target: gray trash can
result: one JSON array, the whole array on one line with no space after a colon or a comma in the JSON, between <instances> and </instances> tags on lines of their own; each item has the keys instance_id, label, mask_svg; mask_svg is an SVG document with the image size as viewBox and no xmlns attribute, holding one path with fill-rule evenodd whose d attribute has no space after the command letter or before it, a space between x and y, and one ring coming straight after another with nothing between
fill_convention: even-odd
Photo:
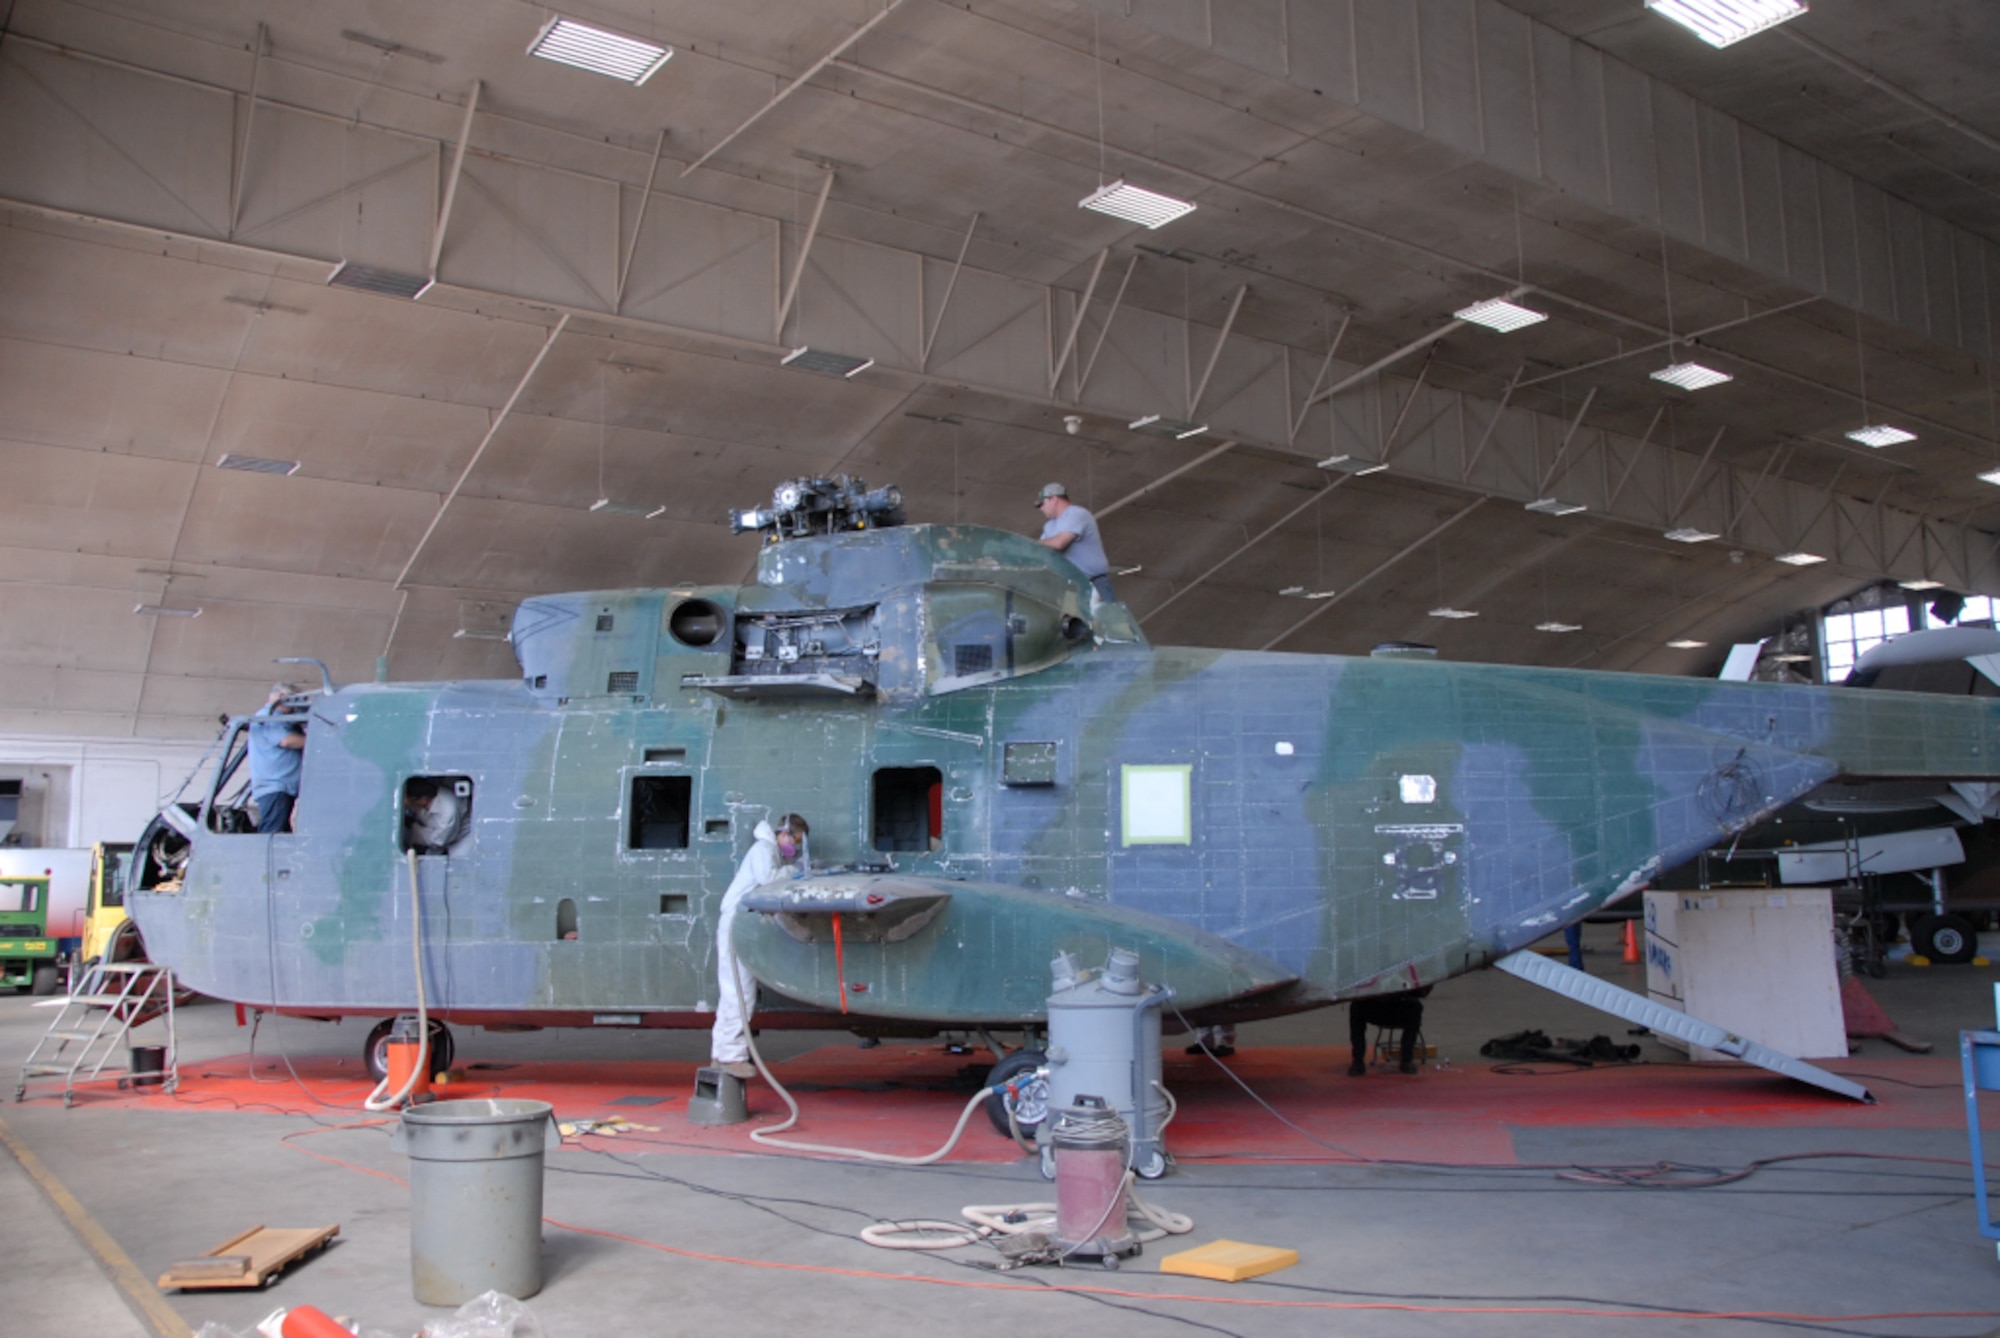
<instances>
[{"instance_id":1,"label":"gray trash can","mask_svg":"<svg viewBox=\"0 0 2000 1338\"><path fill-rule=\"evenodd\" d=\"M517 1099L440 1101L405 1109L392 1145L411 1157L411 1263L415 1299L428 1305L459 1306L491 1289L519 1299L536 1295L542 1284L540 1257L544 1151L561 1146L549 1103Z\"/></svg>"}]
</instances>

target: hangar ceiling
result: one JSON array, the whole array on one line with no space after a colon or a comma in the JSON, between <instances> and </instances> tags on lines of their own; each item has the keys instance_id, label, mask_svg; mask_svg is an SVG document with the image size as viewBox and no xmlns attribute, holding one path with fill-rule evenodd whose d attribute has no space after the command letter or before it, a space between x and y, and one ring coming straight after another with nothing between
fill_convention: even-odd
<instances>
[{"instance_id":1,"label":"hangar ceiling","mask_svg":"<svg viewBox=\"0 0 2000 1338\"><path fill-rule=\"evenodd\" d=\"M1678 673L1713 672L1729 642L1772 633L1784 615L1886 577L2000 594L2000 490L1976 477L2000 464L1990 360L2000 265L2000 93L1989 81L2000 18L1975 0L1817 0L1806 17L1716 52L1629 0L1078 0L772 0L755 6L597 0L561 12L676 49L638 88L523 54L553 10L506 0L330 6L295 0L14 0L0 46L0 609L0 733L196 737L259 700L274 656L321 656L344 679L512 675L501 632L520 598L553 590L740 580L755 552L723 519L794 475L843 471L903 487L911 518L1034 529L1033 493L1053 477L1100 513L1122 592L1156 642L1356 653L1389 639L1431 641L1448 657ZM1195 202L1196 211L1153 232L1077 207L1117 178ZM1456 309L1506 294L1550 319L1509 335L1454 321ZM431 285L415 300L328 283L339 266ZM797 347L875 360L850 379L780 365ZM1689 393L1649 374L1693 359L1735 379ZM1882 422L1917 439L1872 450L1844 434ZM1208 429L1184 440L1130 430L1146 414ZM219 466L224 457L298 465L290 475ZM1358 477L1317 462L1389 466Z\"/></svg>"}]
</instances>

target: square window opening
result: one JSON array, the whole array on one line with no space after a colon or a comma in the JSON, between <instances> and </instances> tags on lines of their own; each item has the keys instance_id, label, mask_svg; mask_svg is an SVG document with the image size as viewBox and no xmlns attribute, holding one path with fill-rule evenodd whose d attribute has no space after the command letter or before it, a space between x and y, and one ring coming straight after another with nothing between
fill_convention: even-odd
<instances>
[{"instance_id":1,"label":"square window opening","mask_svg":"<svg viewBox=\"0 0 2000 1338\"><path fill-rule=\"evenodd\" d=\"M632 776L627 837L628 848L638 850L684 849L689 846L692 788L692 777L684 775L648 776Z\"/></svg>"},{"instance_id":2,"label":"square window opening","mask_svg":"<svg viewBox=\"0 0 2000 1338\"><path fill-rule=\"evenodd\" d=\"M934 766L880 769L874 775L872 815L873 848L880 851L934 851L942 846L942 773Z\"/></svg>"},{"instance_id":3,"label":"square window opening","mask_svg":"<svg viewBox=\"0 0 2000 1338\"><path fill-rule=\"evenodd\" d=\"M690 897L685 894L661 894L659 914L666 916L686 916L690 914Z\"/></svg>"},{"instance_id":4,"label":"square window opening","mask_svg":"<svg viewBox=\"0 0 2000 1338\"><path fill-rule=\"evenodd\" d=\"M400 848L406 851L414 849L421 855L447 855L469 833L474 787L471 778L460 775L421 775L410 777L403 786L403 822Z\"/></svg>"}]
</instances>

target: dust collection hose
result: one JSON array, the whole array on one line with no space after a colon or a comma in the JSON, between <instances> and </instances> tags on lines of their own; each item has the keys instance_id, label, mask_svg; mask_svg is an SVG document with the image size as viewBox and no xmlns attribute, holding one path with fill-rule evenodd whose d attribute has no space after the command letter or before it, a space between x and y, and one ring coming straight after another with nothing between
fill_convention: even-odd
<instances>
[{"instance_id":1,"label":"dust collection hose","mask_svg":"<svg viewBox=\"0 0 2000 1338\"><path fill-rule=\"evenodd\" d=\"M859 1233L860 1239L874 1246L892 1249L940 1250L980 1243L992 1237L1055 1229L1056 1205L1050 1202L1013 1205L969 1205L960 1210L966 1221L913 1220L871 1224ZM937 1163L956 1146L975 1110L987 1097L1004 1091L1004 1084L983 1088L968 1100L944 1145L924 1156L905 1156L833 1145L800 1142L776 1137L803 1118L799 1104L769 1070L751 1033L738 969L733 961L723 964L744 1020L748 1053L759 1072L790 1110L784 1122L770 1128L749 1131L752 1140L768 1146L888 1164L916 1166ZM1133 1192L1134 1175L1128 1166L1118 1193L1104 1211L1107 1221L1117 1205L1124 1204L1129 1217L1141 1218L1148 1225L1133 1234L1142 1243L1192 1231L1194 1219L1147 1204ZM1017 1145L1033 1149L1023 1138L1009 1110L1009 1125ZM1171 1106L1172 1096L1159 1086Z\"/></svg>"},{"instance_id":2,"label":"dust collection hose","mask_svg":"<svg viewBox=\"0 0 2000 1338\"><path fill-rule=\"evenodd\" d=\"M888 1164L917 1166L933 1164L949 1154L960 1139L975 1110L996 1088L983 1088L966 1103L947 1141L935 1151L922 1156L906 1156L861 1149L788 1140L775 1137L799 1123L803 1115L798 1103L772 1073L759 1052L749 1026L750 1015L742 989L741 972L732 954L732 960L722 964L738 1003L739 1016L743 1016L748 1052L758 1071L786 1105L790 1113L784 1121L767 1129L752 1130L749 1135L752 1140L770 1146L834 1156L847 1157Z\"/></svg>"},{"instance_id":3,"label":"dust collection hose","mask_svg":"<svg viewBox=\"0 0 2000 1338\"><path fill-rule=\"evenodd\" d=\"M386 1075L364 1102L364 1109L374 1113L398 1109L413 1090L420 1075L426 1073L429 1062L431 1040L429 1030L423 965L421 892L416 848L412 846L406 852L411 891L413 962L420 1041L416 1061L400 1089L392 1095L384 1096L390 1080Z\"/></svg>"}]
</instances>

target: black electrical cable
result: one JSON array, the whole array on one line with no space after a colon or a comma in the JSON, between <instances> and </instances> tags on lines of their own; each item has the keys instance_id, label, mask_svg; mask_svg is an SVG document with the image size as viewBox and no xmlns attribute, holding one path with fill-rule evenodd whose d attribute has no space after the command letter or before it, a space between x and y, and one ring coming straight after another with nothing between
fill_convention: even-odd
<instances>
[{"instance_id":1,"label":"black electrical cable","mask_svg":"<svg viewBox=\"0 0 2000 1338\"><path fill-rule=\"evenodd\" d=\"M1530 1173L1550 1172L1577 1177L1602 1177L1585 1183L1640 1189L1702 1188L1734 1183L1760 1170L1790 1161L1829 1158L1933 1162L1970 1168L1970 1161L1891 1154L1851 1152L1818 1152L1787 1154L1753 1160L1738 1172L1717 1172L1717 1180L1699 1182L1654 1175L1663 1163L1645 1167L1589 1167L1566 1163L1518 1163L1503 1167L1473 1163L1454 1163L1371 1157L1321 1139L1286 1118L1202 1044L1202 1048L1216 1066L1275 1119L1310 1142L1340 1154L1354 1163L1427 1172ZM1169 1003L1182 1025L1193 1028L1177 1006ZM1191 1161L1215 1159L1225 1154L1178 1158ZM1563 1073L1585 1071L1565 1069L1550 1072Z\"/></svg>"},{"instance_id":2,"label":"black electrical cable","mask_svg":"<svg viewBox=\"0 0 2000 1338\"><path fill-rule=\"evenodd\" d=\"M699 1195L731 1201L766 1213L800 1229L846 1241L854 1240L853 1233L831 1229L798 1219L769 1205L776 1204L807 1206L845 1214L877 1224L890 1220L852 1207L813 1200L752 1194L718 1189L634 1163L605 1149L578 1149L628 1168L633 1174L548 1165L548 1169L574 1175L647 1180L671 1184ZM1176 1323L1233 1338L1245 1338L1234 1331L1183 1316L1162 1312L1114 1298L1087 1293L1066 1292L1061 1293L1100 1304L1109 1308ZM948 1265L985 1273L994 1272L994 1265L981 1261L960 1259L942 1254L935 1256ZM1062 1286L1042 1276L1023 1274L1022 1283L1055 1288Z\"/></svg>"},{"instance_id":3,"label":"black electrical cable","mask_svg":"<svg viewBox=\"0 0 2000 1338\"><path fill-rule=\"evenodd\" d=\"M1594 1296L1561 1294L1413 1293L1382 1292L1279 1281L1264 1276L1237 1284L1248 1290L1269 1290L1390 1303L1441 1302L1451 1304L1516 1305L1576 1305L1651 1312L1665 1316L1728 1319L1734 1322L1864 1338L1881 1338L1876 1332L1816 1321L1768 1316L1716 1316L1698 1308ZM732 1201L764 1211L804 1230L846 1241L851 1234L806 1222L766 1206L771 1203L807 1206L875 1221L883 1219L857 1208L815 1200L750 1194L719 1189L636 1164L607 1150L583 1149L629 1169L632 1174L550 1166L570 1174L625 1179L642 1179L672 1184L702 1195ZM1232 1332L1191 1319L1088 1294L1079 1294L1118 1309L1175 1321L1221 1333ZM1023 1273L1022 1282L1058 1289L1064 1284L1047 1275ZM983 1272L993 1272L993 1264L939 1256L945 1262ZM1131 1285L1144 1285L1138 1280L1158 1275L1138 1274L1126 1280Z\"/></svg>"}]
</instances>

